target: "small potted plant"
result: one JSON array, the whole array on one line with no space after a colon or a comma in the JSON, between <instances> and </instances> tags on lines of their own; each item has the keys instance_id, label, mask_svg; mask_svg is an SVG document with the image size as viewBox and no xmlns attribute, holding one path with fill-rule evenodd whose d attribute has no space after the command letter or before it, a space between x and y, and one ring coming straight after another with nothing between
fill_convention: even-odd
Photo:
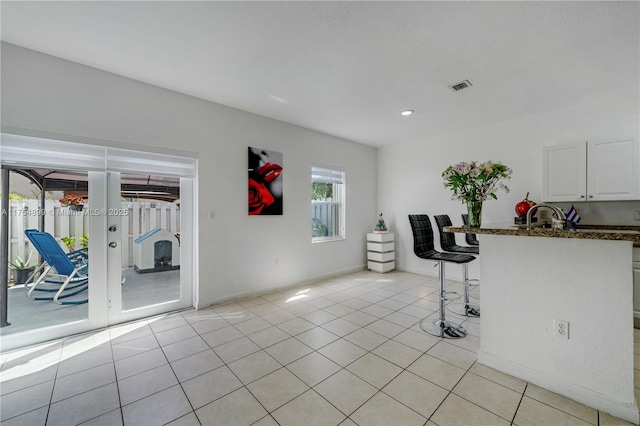
<instances>
[{"instance_id":1,"label":"small potted plant","mask_svg":"<svg viewBox=\"0 0 640 426\"><path fill-rule=\"evenodd\" d=\"M66 195L61 199L59 201L62 206L68 206L72 210L78 211L82 211L84 204L84 200L81 196L71 193Z\"/></svg>"},{"instance_id":2,"label":"small potted plant","mask_svg":"<svg viewBox=\"0 0 640 426\"><path fill-rule=\"evenodd\" d=\"M13 262L9 262L9 268L14 270L14 284L23 284L27 281L29 277L34 271L35 267L29 265L31 258L32 252L30 252L28 257L25 261L20 255L16 255Z\"/></svg>"},{"instance_id":3,"label":"small potted plant","mask_svg":"<svg viewBox=\"0 0 640 426\"><path fill-rule=\"evenodd\" d=\"M388 231L387 227L383 218L383 214L381 212L380 214L374 230L374 233L387 233Z\"/></svg>"}]
</instances>

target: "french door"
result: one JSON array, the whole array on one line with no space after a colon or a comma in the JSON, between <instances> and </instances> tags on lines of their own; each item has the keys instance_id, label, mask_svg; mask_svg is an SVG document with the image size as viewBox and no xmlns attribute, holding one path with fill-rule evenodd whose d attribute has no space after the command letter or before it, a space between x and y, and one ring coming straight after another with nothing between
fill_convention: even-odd
<instances>
[{"instance_id":1,"label":"french door","mask_svg":"<svg viewBox=\"0 0 640 426\"><path fill-rule=\"evenodd\" d=\"M9 287L8 308L10 326L1 327L2 349L6 350L93 329L185 308L193 305L195 274L194 218L195 160L188 157L94 146L51 140L3 134L0 157L4 168L9 167L18 174L25 175L26 169L43 180L49 198L43 197L29 210L45 216L43 220L27 216L22 228L37 228L52 235L65 251L84 248L88 251L89 286L87 292L73 297L88 303L76 305L55 305L53 301L26 299L27 288ZM74 212L51 197L50 193L66 195L74 191L83 191L85 202L83 210ZM10 250L35 251L21 230L13 231L15 235L2 235L10 241ZM55 192L53 188L77 188ZM75 164L73 170L69 170L69 163ZM30 209L24 202L21 209Z\"/></svg>"},{"instance_id":2,"label":"french door","mask_svg":"<svg viewBox=\"0 0 640 426\"><path fill-rule=\"evenodd\" d=\"M193 269L189 261L183 264L184 259L191 259L192 232L185 227L181 217L192 213L188 207L192 202L192 179L135 173L106 172L107 195L106 214L101 222L105 221L106 237L104 241L107 275L107 325L140 318L187 307L192 305ZM162 202L154 198L139 198L143 196L156 197L165 194L152 194L148 191L127 188L141 188L140 184L126 182L147 182L152 179L174 185L170 188L178 188L180 204Z\"/></svg>"}]
</instances>

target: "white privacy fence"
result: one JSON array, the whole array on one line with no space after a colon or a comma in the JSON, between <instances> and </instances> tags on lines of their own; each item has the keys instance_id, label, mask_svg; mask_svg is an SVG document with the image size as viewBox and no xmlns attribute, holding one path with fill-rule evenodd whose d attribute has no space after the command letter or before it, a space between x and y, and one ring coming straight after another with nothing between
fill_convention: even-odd
<instances>
[{"instance_id":1,"label":"white privacy fence","mask_svg":"<svg viewBox=\"0 0 640 426\"><path fill-rule=\"evenodd\" d=\"M340 235L340 203L329 202L317 203L312 202L312 237L333 236Z\"/></svg>"},{"instance_id":2,"label":"white privacy fence","mask_svg":"<svg viewBox=\"0 0 640 426\"><path fill-rule=\"evenodd\" d=\"M39 200L26 200L22 201L10 201L9 212L1 212L9 216L9 243L8 260L13 261L17 255L25 260L33 250L30 265L36 265L38 261L37 252L31 245L23 232L27 229L38 229L40 217L44 216L44 231L50 233L62 247L66 249L66 245L61 240L65 237L73 237L75 241L75 250L81 248L82 237L88 235L90 217L108 213L92 209L89 203L85 204L83 211L72 211L67 207L62 207L58 201L46 200L44 209L40 209ZM122 221L121 225L122 239L120 246L122 250L122 268L133 267L134 240L152 229L159 228L164 229L174 234L180 234L180 211L175 203L157 201L131 202L122 201L120 208L112 214L121 217Z\"/></svg>"}]
</instances>

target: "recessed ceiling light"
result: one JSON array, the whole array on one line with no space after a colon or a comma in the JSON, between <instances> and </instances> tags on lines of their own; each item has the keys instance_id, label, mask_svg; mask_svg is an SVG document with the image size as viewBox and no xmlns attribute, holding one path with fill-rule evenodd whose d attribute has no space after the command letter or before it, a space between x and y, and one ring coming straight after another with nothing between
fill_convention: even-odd
<instances>
[{"instance_id":1,"label":"recessed ceiling light","mask_svg":"<svg viewBox=\"0 0 640 426\"><path fill-rule=\"evenodd\" d=\"M414 112L414 110L405 110L400 113L403 116L409 116L413 114Z\"/></svg>"}]
</instances>

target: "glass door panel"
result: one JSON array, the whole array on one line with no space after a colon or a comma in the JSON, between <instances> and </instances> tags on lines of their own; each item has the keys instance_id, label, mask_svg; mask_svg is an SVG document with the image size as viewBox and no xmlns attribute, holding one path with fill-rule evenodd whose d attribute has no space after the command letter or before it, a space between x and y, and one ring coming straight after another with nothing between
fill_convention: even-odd
<instances>
[{"instance_id":1,"label":"glass door panel","mask_svg":"<svg viewBox=\"0 0 640 426\"><path fill-rule=\"evenodd\" d=\"M109 278L110 323L118 322L190 306L192 298L189 274L183 274L182 230L180 203L181 191L181 178L156 175L118 172L108 172L108 191L107 226Z\"/></svg>"},{"instance_id":2,"label":"glass door panel","mask_svg":"<svg viewBox=\"0 0 640 426\"><path fill-rule=\"evenodd\" d=\"M4 347L13 347L14 336L17 343L51 339L57 336L80 331L89 327L89 285L94 283L90 278L88 267L89 252L88 237L91 218L86 213L90 207L89 171L51 169L44 166L38 168L16 165L11 167L8 175L9 183L9 209L3 213L8 221L8 233L1 237L8 239L8 260L10 272L7 293L7 325L0 329ZM49 265L46 258L59 253L67 254L73 267L64 274L56 270L56 265Z\"/></svg>"}]
</instances>

